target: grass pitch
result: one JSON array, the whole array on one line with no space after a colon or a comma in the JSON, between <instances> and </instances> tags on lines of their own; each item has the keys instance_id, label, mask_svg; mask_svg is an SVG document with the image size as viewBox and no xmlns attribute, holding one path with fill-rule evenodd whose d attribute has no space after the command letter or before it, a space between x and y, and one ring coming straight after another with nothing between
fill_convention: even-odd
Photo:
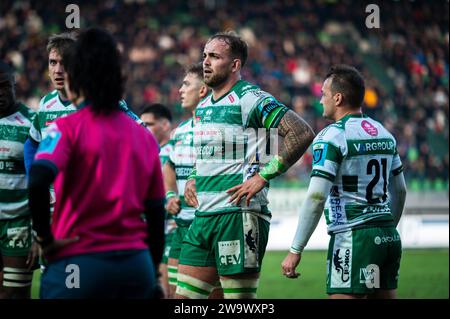
<instances>
[{"instance_id":1,"label":"grass pitch","mask_svg":"<svg viewBox=\"0 0 450 319\"><path fill-rule=\"evenodd\" d=\"M271 299L323 299L328 297L325 292L326 266L326 251L312 251L306 250L303 254L299 269L301 276L296 279L288 279L282 276L280 264L287 253L282 251L268 251L264 259L258 294L258 298ZM402 299L449 299L449 249L409 249L403 251L400 271L398 297ZM38 298L40 273L38 269L34 274L32 293L32 298Z\"/></svg>"}]
</instances>

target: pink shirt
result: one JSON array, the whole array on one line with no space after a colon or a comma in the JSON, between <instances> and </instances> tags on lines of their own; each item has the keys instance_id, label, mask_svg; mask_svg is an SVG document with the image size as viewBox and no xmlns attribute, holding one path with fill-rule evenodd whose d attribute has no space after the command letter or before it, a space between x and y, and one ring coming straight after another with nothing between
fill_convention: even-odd
<instances>
[{"instance_id":1,"label":"pink shirt","mask_svg":"<svg viewBox=\"0 0 450 319\"><path fill-rule=\"evenodd\" d=\"M144 128L136 124L122 112L118 111L108 115L95 115L88 106L66 117L58 119L48 131L48 137L41 142L35 160L46 161L40 163L56 166L58 173L55 182L56 202L51 225L53 235L57 239L71 238L78 235L80 240L69 245L49 258L50 260L72 255L118 250L143 249L148 247L144 241L147 236L146 223L143 219L144 203L147 199L164 199L164 189L159 158L159 147L154 137Z\"/></svg>"}]
</instances>

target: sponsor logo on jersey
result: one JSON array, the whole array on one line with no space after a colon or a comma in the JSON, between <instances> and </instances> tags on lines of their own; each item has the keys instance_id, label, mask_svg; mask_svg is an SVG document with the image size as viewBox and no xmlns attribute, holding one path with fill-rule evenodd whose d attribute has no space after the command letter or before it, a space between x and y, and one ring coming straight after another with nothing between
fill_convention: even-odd
<instances>
[{"instance_id":1,"label":"sponsor logo on jersey","mask_svg":"<svg viewBox=\"0 0 450 319\"><path fill-rule=\"evenodd\" d=\"M374 243L377 245L388 243L390 243L400 241L400 236L397 234L393 235L395 236L376 236L374 239Z\"/></svg>"},{"instance_id":2,"label":"sponsor logo on jersey","mask_svg":"<svg viewBox=\"0 0 450 319\"><path fill-rule=\"evenodd\" d=\"M395 146L394 142L392 141L379 141L375 142L355 143L353 145L357 153L363 153L373 151L393 151Z\"/></svg>"},{"instance_id":3,"label":"sponsor logo on jersey","mask_svg":"<svg viewBox=\"0 0 450 319\"><path fill-rule=\"evenodd\" d=\"M241 261L240 242L239 240L234 240L230 241L219 241L218 244L219 258L221 265L235 265L240 263Z\"/></svg>"},{"instance_id":4,"label":"sponsor logo on jersey","mask_svg":"<svg viewBox=\"0 0 450 319\"><path fill-rule=\"evenodd\" d=\"M256 253L256 248L257 250L256 243L256 239L252 236L253 230L254 229L250 229L245 235L245 240L247 245L252 252Z\"/></svg>"},{"instance_id":5,"label":"sponsor logo on jersey","mask_svg":"<svg viewBox=\"0 0 450 319\"><path fill-rule=\"evenodd\" d=\"M340 249L337 249L334 254L333 258L333 262L335 269L339 274L340 272L342 282L347 282L350 278L350 261L351 251L350 249L346 249L343 257L340 256Z\"/></svg>"},{"instance_id":6,"label":"sponsor logo on jersey","mask_svg":"<svg viewBox=\"0 0 450 319\"><path fill-rule=\"evenodd\" d=\"M328 145L323 143L313 144L313 165L319 165L323 166L325 162Z\"/></svg>"},{"instance_id":7,"label":"sponsor logo on jersey","mask_svg":"<svg viewBox=\"0 0 450 319\"><path fill-rule=\"evenodd\" d=\"M378 265L374 264L369 264L364 268L360 268L360 278L359 282L362 284L365 284L367 288L380 288L380 270Z\"/></svg>"},{"instance_id":8,"label":"sponsor logo on jersey","mask_svg":"<svg viewBox=\"0 0 450 319\"><path fill-rule=\"evenodd\" d=\"M46 104L45 108L46 106L46 110L47 109L51 108L57 101L56 99L52 99L50 103Z\"/></svg>"},{"instance_id":9,"label":"sponsor logo on jersey","mask_svg":"<svg viewBox=\"0 0 450 319\"><path fill-rule=\"evenodd\" d=\"M337 197L341 196L339 194L338 186L334 185L330 190L330 196L335 197Z\"/></svg>"},{"instance_id":10,"label":"sponsor logo on jersey","mask_svg":"<svg viewBox=\"0 0 450 319\"><path fill-rule=\"evenodd\" d=\"M21 124L24 124L24 122L17 114L14 118Z\"/></svg>"},{"instance_id":11,"label":"sponsor logo on jersey","mask_svg":"<svg viewBox=\"0 0 450 319\"><path fill-rule=\"evenodd\" d=\"M262 103L260 108L262 115L264 118L268 116L271 112L280 106L280 105L274 98L268 97L270 98L266 98Z\"/></svg>"},{"instance_id":12,"label":"sponsor logo on jersey","mask_svg":"<svg viewBox=\"0 0 450 319\"><path fill-rule=\"evenodd\" d=\"M361 123L362 128L370 135L373 136L377 136L378 134L378 129L375 127L369 122L365 120L364 119Z\"/></svg>"}]
</instances>

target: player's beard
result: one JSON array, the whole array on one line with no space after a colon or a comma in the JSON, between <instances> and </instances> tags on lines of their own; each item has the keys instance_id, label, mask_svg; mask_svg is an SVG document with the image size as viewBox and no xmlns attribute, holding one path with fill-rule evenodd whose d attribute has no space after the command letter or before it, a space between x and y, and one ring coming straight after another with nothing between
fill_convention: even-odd
<instances>
[{"instance_id":1,"label":"player's beard","mask_svg":"<svg viewBox=\"0 0 450 319\"><path fill-rule=\"evenodd\" d=\"M217 73L213 75L209 78L207 79L205 78L204 80L206 85L210 87L210 88L214 88L219 86L223 84L227 81L228 77L228 73L227 75L224 71L223 73Z\"/></svg>"}]
</instances>

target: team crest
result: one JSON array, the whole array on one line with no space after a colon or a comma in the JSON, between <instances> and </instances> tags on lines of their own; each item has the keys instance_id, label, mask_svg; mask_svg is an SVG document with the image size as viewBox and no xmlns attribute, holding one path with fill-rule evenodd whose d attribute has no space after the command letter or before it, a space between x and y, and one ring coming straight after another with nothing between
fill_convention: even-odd
<instances>
[{"instance_id":1,"label":"team crest","mask_svg":"<svg viewBox=\"0 0 450 319\"><path fill-rule=\"evenodd\" d=\"M368 121L364 120L361 123L362 128L370 135L373 136L377 136L378 134L378 129L370 123Z\"/></svg>"}]
</instances>

